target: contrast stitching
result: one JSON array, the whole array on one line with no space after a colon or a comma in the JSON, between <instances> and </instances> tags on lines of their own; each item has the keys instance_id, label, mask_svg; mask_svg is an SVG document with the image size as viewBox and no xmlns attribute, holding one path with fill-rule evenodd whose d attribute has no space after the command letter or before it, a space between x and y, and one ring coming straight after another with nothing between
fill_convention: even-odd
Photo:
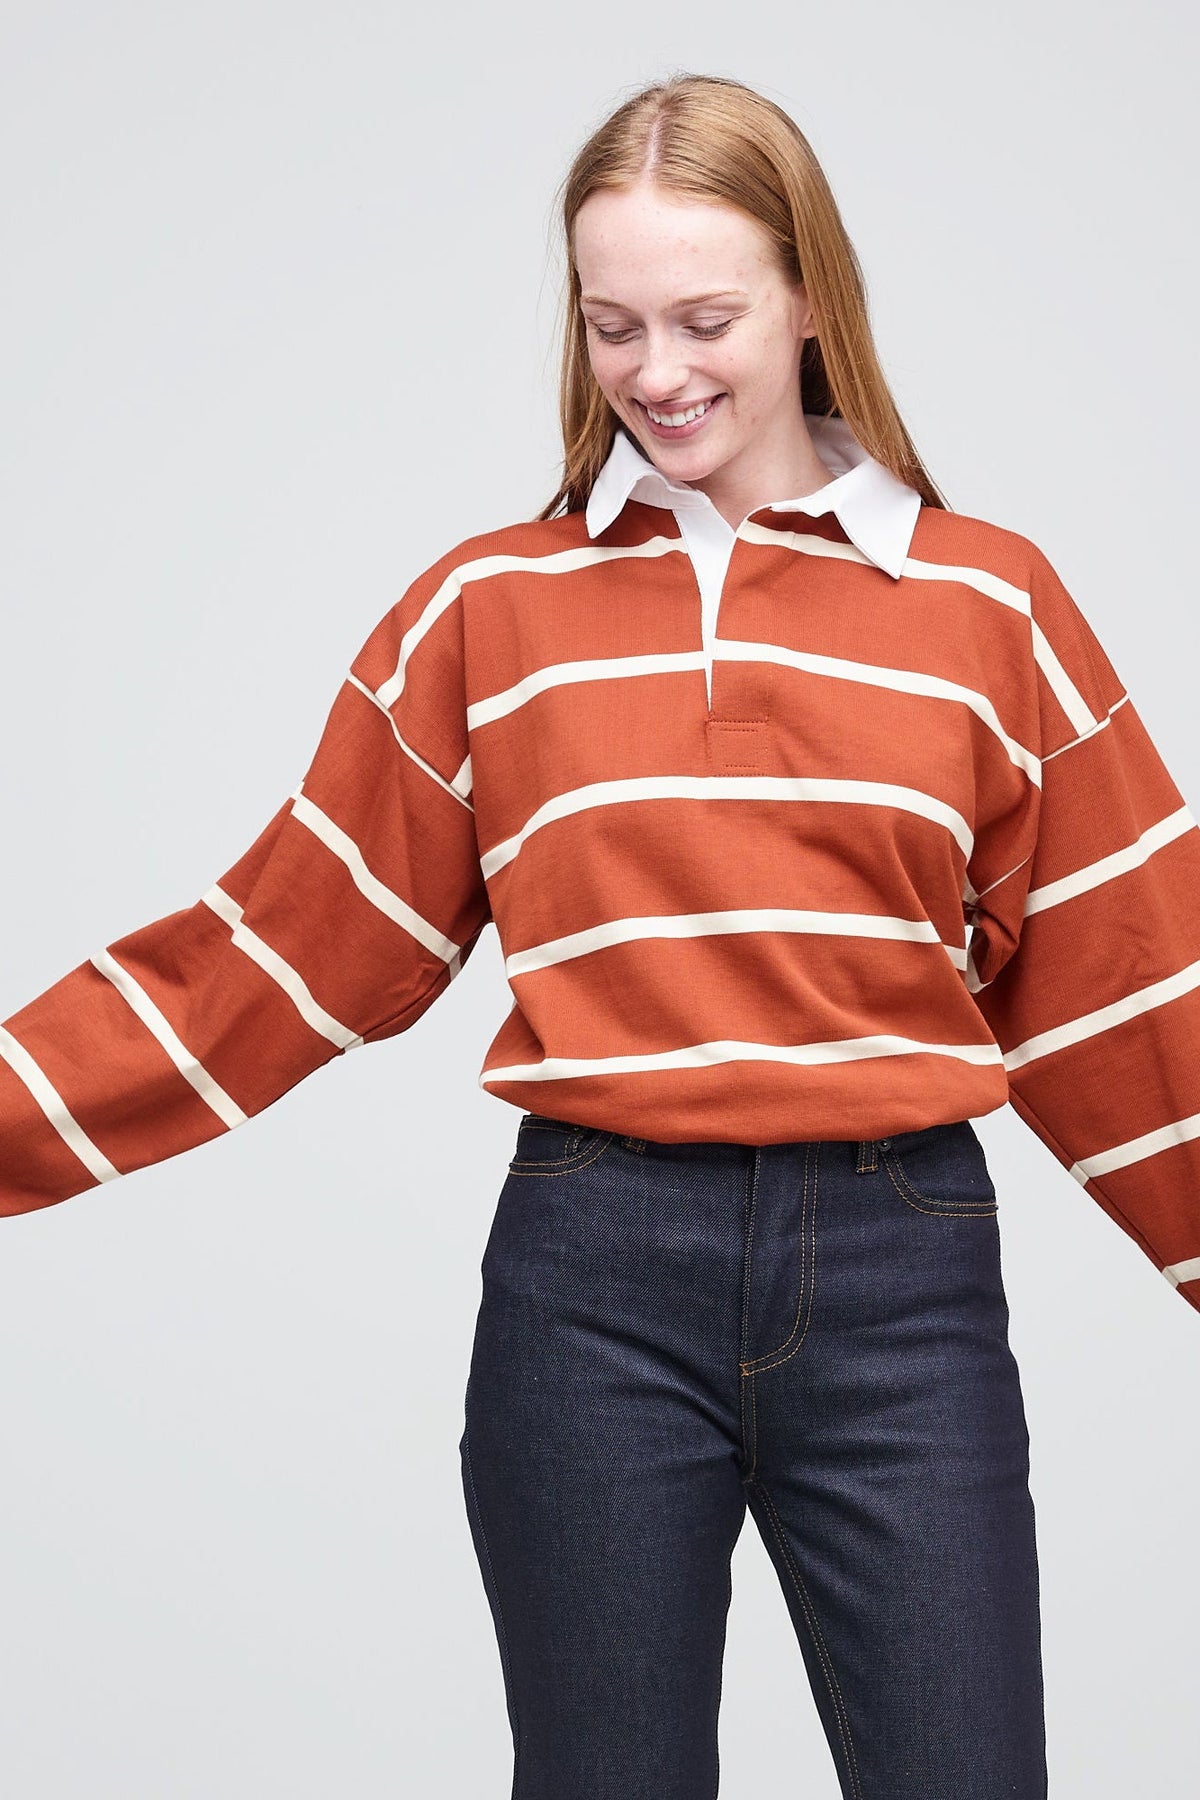
<instances>
[{"instance_id":1,"label":"contrast stitching","mask_svg":"<svg viewBox=\"0 0 1200 1800\"><path fill-rule=\"evenodd\" d=\"M746 1230L742 1304L742 1339L739 1350L746 1351L748 1338L755 1209L760 1160L759 1152L755 1149L751 1153L747 1198L745 1206ZM753 1374L749 1374L749 1423L747 1427L747 1362L739 1358L739 1368L741 1372L740 1394L743 1452L743 1460L749 1454L750 1466L748 1474L742 1477L744 1481L753 1478L757 1455L755 1398Z\"/></svg>"},{"instance_id":2,"label":"contrast stitching","mask_svg":"<svg viewBox=\"0 0 1200 1800\"><path fill-rule=\"evenodd\" d=\"M743 1440L746 1436L745 1422L747 1409L746 1398L748 1392L750 1425L749 1429L751 1462L749 1470L742 1476L743 1483L751 1483L756 1479L757 1459L756 1404L755 1371L743 1365L742 1374L742 1394Z\"/></svg>"},{"instance_id":3,"label":"contrast stitching","mask_svg":"<svg viewBox=\"0 0 1200 1800\"><path fill-rule=\"evenodd\" d=\"M463 1439L463 1457L471 1499L479 1530L489 1584L494 1597L501 1655L507 1691L511 1702L514 1742L514 1793L518 1791L517 1773L520 1761L521 1743L520 1724L507 1635L496 1577L474 1480L469 1448L469 1432L465 1428Z\"/></svg>"},{"instance_id":4,"label":"contrast stitching","mask_svg":"<svg viewBox=\"0 0 1200 1800\"><path fill-rule=\"evenodd\" d=\"M833 1669L832 1661L811 1600L783 1532L777 1511L769 1493L760 1480L755 1479L755 1487L763 1499L782 1558L795 1584L823 1670L834 1710L850 1783L857 1800L862 1800L862 1789L846 1706Z\"/></svg>"},{"instance_id":5,"label":"contrast stitching","mask_svg":"<svg viewBox=\"0 0 1200 1800\"><path fill-rule=\"evenodd\" d=\"M743 1373L762 1372L781 1365L797 1353L802 1346L812 1317L815 1286L817 1171L820 1152L820 1142L806 1143L800 1231L801 1246L799 1291L796 1316L788 1339L775 1350L743 1364ZM788 1347L794 1337L806 1304L808 1313L798 1339L789 1351ZM810 1160L813 1174L810 1206L809 1181Z\"/></svg>"},{"instance_id":6,"label":"contrast stitching","mask_svg":"<svg viewBox=\"0 0 1200 1800\"><path fill-rule=\"evenodd\" d=\"M608 1132L591 1153L578 1153L567 1156L552 1165L515 1160L508 1165L510 1173L527 1176L533 1175L554 1176L590 1166L606 1151L615 1140L614 1134Z\"/></svg>"},{"instance_id":7,"label":"contrast stitching","mask_svg":"<svg viewBox=\"0 0 1200 1800\"><path fill-rule=\"evenodd\" d=\"M893 1157L884 1152L884 1166L897 1192L913 1209L932 1216L965 1217L985 1217L994 1215L998 1209L998 1202L960 1208L953 1208L930 1202L909 1183L901 1165L893 1163Z\"/></svg>"}]
</instances>

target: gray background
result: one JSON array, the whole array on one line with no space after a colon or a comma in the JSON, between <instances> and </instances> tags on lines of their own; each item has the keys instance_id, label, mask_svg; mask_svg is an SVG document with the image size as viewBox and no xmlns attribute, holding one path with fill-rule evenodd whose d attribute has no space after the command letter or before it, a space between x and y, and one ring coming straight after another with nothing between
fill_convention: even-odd
<instances>
[{"instance_id":1,"label":"gray background","mask_svg":"<svg viewBox=\"0 0 1200 1800\"><path fill-rule=\"evenodd\" d=\"M365 4L77 4L4 9L0 42L2 595L3 941L0 1018L133 926L190 903L242 852L302 774L349 657L415 574L464 535L531 515L555 488L553 189L586 131L640 82L679 67L749 80L791 111L823 161L864 264L880 350L907 425L954 508L1022 530L1044 548L1091 619L1190 804L1200 804L1194 697L1196 39L1184 5L818 6L527 7L474 16ZM484 1050L509 1006L494 929L464 974L409 1036L339 1060L230 1137L46 1211L0 1222L0 1781L24 1800L508 1795L512 1756L498 1655L462 1504L457 1448L482 1252L519 1114L476 1085ZM999 1187L1013 1338L1025 1385L1042 1558L1051 1791L1059 1797L1194 1794L1200 1576L1194 1551L1200 1320L1007 1108L977 1122ZM721 1726L723 1798L772 1791L835 1800L837 1787L774 1574L749 1517L736 1554Z\"/></svg>"}]
</instances>

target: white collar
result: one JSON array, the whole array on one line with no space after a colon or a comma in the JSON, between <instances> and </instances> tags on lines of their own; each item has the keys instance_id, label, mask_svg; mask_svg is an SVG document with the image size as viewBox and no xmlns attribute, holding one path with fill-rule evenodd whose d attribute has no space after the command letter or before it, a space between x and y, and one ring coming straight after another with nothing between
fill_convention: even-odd
<instances>
[{"instance_id":1,"label":"white collar","mask_svg":"<svg viewBox=\"0 0 1200 1800\"><path fill-rule=\"evenodd\" d=\"M897 579L901 574L922 502L920 494L868 454L843 419L806 414L804 419L817 452L833 471L833 479L813 493L770 504L770 511L805 512L815 517L833 510L852 543L874 563ZM609 527L630 499L675 510L692 506L713 506L704 491L668 481L623 428L618 426L611 451L591 490L585 513L587 531L593 539Z\"/></svg>"}]
</instances>

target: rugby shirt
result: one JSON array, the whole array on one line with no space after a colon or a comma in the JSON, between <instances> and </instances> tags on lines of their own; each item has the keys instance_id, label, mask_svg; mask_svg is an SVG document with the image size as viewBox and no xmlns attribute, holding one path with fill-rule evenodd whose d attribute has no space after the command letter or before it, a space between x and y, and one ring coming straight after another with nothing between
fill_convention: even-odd
<instances>
[{"instance_id":1,"label":"rugby shirt","mask_svg":"<svg viewBox=\"0 0 1200 1800\"><path fill-rule=\"evenodd\" d=\"M1007 1102L1193 1307L1200 1296L1200 831L1089 623L1042 550L1017 531L925 504L829 421L817 444L835 474L817 493L760 507L723 535L708 497L671 487L621 431L586 509L469 536L414 579L353 657L304 778L237 862L191 906L135 930L60 979L0 1026L0 1211L14 1215L61 1200L238 1126L341 1051L403 1032L443 993L494 920L514 1001L485 1053L479 1085L516 1107L665 1142L868 1139L988 1113Z\"/></svg>"}]
</instances>

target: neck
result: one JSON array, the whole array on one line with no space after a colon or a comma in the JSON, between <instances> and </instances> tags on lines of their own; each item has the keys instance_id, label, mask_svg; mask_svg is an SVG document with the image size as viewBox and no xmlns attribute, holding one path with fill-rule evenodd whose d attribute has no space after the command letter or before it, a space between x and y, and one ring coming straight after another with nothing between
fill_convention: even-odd
<instances>
[{"instance_id":1,"label":"neck","mask_svg":"<svg viewBox=\"0 0 1200 1800\"><path fill-rule=\"evenodd\" d=\"M802 415L790 425L784 442L776 444L757 440L708 476L687 483L705 493L723 518L735 528L753 511L781 500L802 497L828 484L835 477L818 455Z\"/></svg>"}]
</instances>

